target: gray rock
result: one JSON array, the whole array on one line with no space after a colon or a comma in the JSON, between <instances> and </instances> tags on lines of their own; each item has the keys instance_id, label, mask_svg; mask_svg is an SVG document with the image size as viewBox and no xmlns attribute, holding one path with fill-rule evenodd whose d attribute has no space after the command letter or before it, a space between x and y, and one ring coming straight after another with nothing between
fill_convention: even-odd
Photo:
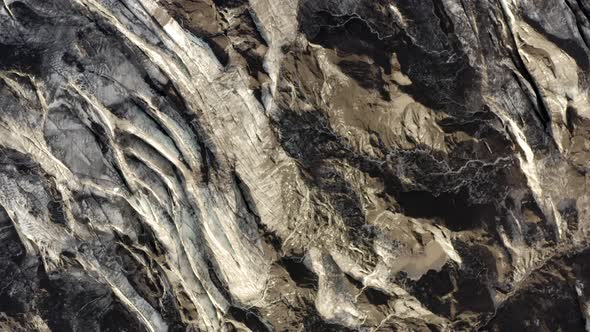
<instances>
[{"instance_id":1,"label":"gray rock","mask_svg":"<svg viewBox=\"0 0 590 332\"><path fill-rule=\"evenodd\" d=\"M407 0L48 0L3 0L0 10L0 325L2 331L582 331L590 327L589 194L587 187L590 152L590 5L580 0L413 1Z\"/></svg>"}]
</instances>

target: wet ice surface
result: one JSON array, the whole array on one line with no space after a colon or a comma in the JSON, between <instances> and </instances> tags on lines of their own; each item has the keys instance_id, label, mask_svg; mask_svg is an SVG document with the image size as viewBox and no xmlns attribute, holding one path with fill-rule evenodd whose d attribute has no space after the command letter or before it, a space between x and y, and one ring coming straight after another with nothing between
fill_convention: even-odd
<instances>
[{"instance_id":1,"label":"wet ice surface","mask_svg":"<svg viewBox=\"0 0 590 332\"><path fill-rule=\"evenodd\" d=\"M0 329L19 331L186 331L310 331L585 330L588 313L588 210L588 51L590 6L580 1L445 1L425 2L397 1L141 0L4 0L0 10L0 234Z\"/></svg>"}]
</instances>

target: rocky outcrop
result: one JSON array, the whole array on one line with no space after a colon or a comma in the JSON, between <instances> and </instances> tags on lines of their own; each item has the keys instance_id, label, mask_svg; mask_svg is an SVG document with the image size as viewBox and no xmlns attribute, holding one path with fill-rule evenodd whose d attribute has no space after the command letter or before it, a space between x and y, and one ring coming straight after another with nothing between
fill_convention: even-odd
<instances>
[{"instance_id":1,"label":"rocky outcrop","mask_svg":"<svg viewBox=\"0 0 590 332\"><path fill-rule=\"evenodd\" d=\"M583 331L589 326L588 257L590 191L586 188L590 146L590 5L581 0L443 0L421 1L399 0L3 0L0 12L0 302L0 329L10 331L553 331Z\"/></svg>"}]
</instances>

